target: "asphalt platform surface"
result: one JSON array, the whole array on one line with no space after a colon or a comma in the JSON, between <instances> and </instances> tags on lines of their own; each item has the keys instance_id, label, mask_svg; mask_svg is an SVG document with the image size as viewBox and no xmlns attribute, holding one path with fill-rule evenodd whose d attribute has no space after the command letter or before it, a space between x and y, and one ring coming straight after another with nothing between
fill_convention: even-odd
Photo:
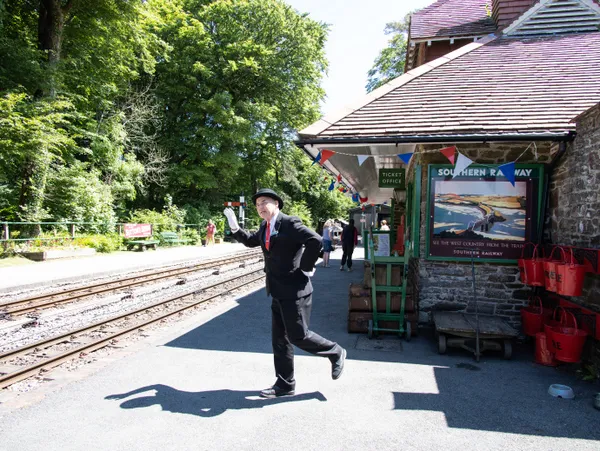
<instances>
[{"instance_id":1,"label":"asphalt platform surface","mask_svg":"<svg viewBox=\"0 0 600 451\"><path fill-rule=\"evenodd\" d=\"M594 409L592 399L599 386L579 380L571 371L534 364L532 344L517 345L512 361L490 351L478 363L464 350L452 349L445 355L439 355L432 330L425 327L409 342L392 335L370 341L366 336L347 333L348 284L362 280L362 261L355 261L355 272L339 272L340 250L333 254L330 269L319 266L313 279L315 288L311 329L347 347L348 356L343 374L337 382L330 378L330 361L298 351L296 355L296 396L268 400L257 397L259 391L275 382L270 341L270 302L263 289L234 300L226 301L136 343L63 378L52 372L47 377L58 379L35 392L14 396L0 392L0 450L87 450L380 450L385 449L430 450L600 450L600 411ZM549 385L558 383L572 386L576 396L572 400L553 398L548 393ZM91 257L78 262L82 275L96 267ZM357 249L354 257L359 257L363 250Z\"/></svg>"}]
</instances>

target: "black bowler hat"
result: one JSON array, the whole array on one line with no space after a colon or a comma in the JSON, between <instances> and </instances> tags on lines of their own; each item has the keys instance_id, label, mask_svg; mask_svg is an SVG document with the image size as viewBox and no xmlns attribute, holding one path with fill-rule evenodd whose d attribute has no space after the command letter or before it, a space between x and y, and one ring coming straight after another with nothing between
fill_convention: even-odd
<instances>
[{"instance_id":1,"label":"black bowler hat","mask_svg":"<svg viewBox=\"0 0 600 451\"><path fill-rule=\"evenodd\" d=\"M259 197L269 197L278 201L279 206L279 210L283 208L283 201L281 197L274 191L271 189L261 189L255 193L252 197L253 202L256 206L256 199Z\"/></svg>"}]
</instances>

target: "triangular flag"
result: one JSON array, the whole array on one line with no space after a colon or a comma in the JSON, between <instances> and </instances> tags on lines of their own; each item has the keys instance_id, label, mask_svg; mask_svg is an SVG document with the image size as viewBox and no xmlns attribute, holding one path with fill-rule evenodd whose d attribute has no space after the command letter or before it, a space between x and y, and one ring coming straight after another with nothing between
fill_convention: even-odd
<instances>
[{"instance_id":1,"label":"triangular flag","mask_svg":"<svg viewBox=\"0 0 600 451\"><path fill-rule=\"evenodd\" d=\"M450 146L452 147L447 147L440 150L441 153L449 160L451 164L455 164L455 155L456 147L454 146Z\"/></svg>"},{"instance_id":2,"label":"triangular flag","mask_svg":"<svg viewBox=\"0 0 600 451\"><path fill-rule=\"evenodd\" d=\"M341 186L338 188L340 192L344 192L344 188Z\"/></svg>"},{"instance_id":3,"label":"triangular flag","mask_svg":"<svg viewBox=\"0 0 600 451\"><path fill-rule=\"evenodd\" d=\"M338 174L337 177L337 182L340 183L341 183L342 179L342 175L340 174Z\"/></svg>"},{"instance_id":4,"label":"triangular flag","mask_svg":"<svg viewBox=\"0 0 600 451\"><path fill-rule=\"evenodd\" d=\"M368 199L368 197L360 197L360 202L362 203L366 203Z\"/></svg>"},{"instance_id":5,"label":"triangular flag","mask_svg":"<svg viewBox=\"0 0 600 451\"><path fill-rule=\"evenodd\" d=\"M356 193L352 195L352 201L355 202L359 202L359 197L358 193Z\"/></svg>"},{"instance_id":6,"label":"triangular flag","mask_svg":"<svg viewBox=\"0 0 600 451\"><path fill-rule=\"evenodd\" d=\"M367 155L357 155L358 161L360 167L364 162L365 160L369 158L369 156Z\"/></svg>"},{"instance_id":7,"label":"triangular flag","mask_svg":"<svg viewBox=\"0 0 600 451\"><path fill-rule=\"evenodd\" d=\"M502 173L509 181L512 185L513 186L515 186L515 162L511 162L499 166L498 168Z\"/></svg>"},{"instance_id":8,"label":"triangular flag","mask_svg":"<svg viewBox=\"0 0 600 451\"><path fill-rule=\"evenodd\" d=\"M319 162L322 166L333 154L334 156L335 152L331 150L329 150L323 149L320 153L321 156Z\"/></svg>"},{"instance_id":9,"label":"triangular flag","mask_svg":"<svg viewBox=\"0 0 600 451\"><path fill-rule=\"evenodd\" d=\"M408 165L410 160L413 155L413 153L406 153L404 154L400 154L396 155L404 162L404 164Z\"/></svg>"},{"instance_id":10,"label":"triangular flag","mask_svg":"<svg viewBox=\"0 0 600 451\"><path fill-rule=\"evenodd\" d=\"M346 189L345 187L343 190L343 193L347 193L348 191L347 187Z\"/></svg>"},{"instance_id":11,"label":"triangular flag","mask_svg":"<svg viewBox=\"0 0 600 451\"><path fill-rule=\"evenodd\" d=\"M330 185L328 189L329 191L333 191L333 190L335 186L335 180L332 180Z\"/></svg>"},{"instance_id":12,"label":"triangular flag","mask_svg":"<svg viewBox=\"0 0 600 451\"><path fill-rule=\"evenodd\" d=\"M317 156L315 158L312 164L311 165L311 166L318 162L320 162L320 161L322 157L322 155L320 151Z\"/></svg>"},{"instance_id":13,"label":"triangular flag","mask_svg":"<svg viewBox=\"0 0 600 451\"><path fill-rule=\"evenodd\" d=\"M452 178L459 176L461 172L470 166L473 162L473 161L466 157L462 154L459 151L458 156L458 158L454 167L454 173Z\"/></svg>"}]
</instances>

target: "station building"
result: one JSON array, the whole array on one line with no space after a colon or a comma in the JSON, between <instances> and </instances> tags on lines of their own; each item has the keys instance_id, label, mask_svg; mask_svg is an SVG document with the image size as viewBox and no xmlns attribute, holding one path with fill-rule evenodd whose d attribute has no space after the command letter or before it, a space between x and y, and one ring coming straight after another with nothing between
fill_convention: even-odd
<instances>
[{"instance_id":1,"label":"station building","mask_svg":"<svg viewBox=\"0 0 600 451\"><path fill-rule=\"evenodd\" d=\"M325 150L329 158L321 165L334 176L341 175L343 183L360 198L367 226L376 230L379 224L374 209L383 204L390 206L395 235L404 216L404 234L411 252L410 279L418 304L419 322L430 322L433 311L441 310L472 312L471 257L475 260L475 282L480 313L501 316L518 328L521 309L533 295L545 295L544 290L523 284L517 264L526 242L537 244L548 254L554 245L566 246L564 251L588 267L581 295L559 299L589 315L597 339L600 326L600 267L600 104L600 4L591 0L491 0L440 0L411 16L405 74L300 131L297 145L317 161Z\"/></svg>"}]
</instances>

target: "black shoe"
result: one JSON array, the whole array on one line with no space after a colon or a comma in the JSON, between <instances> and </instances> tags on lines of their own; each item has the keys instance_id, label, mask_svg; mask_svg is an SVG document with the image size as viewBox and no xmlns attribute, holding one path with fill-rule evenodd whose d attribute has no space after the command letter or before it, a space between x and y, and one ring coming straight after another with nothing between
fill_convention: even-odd
<instances>
[{"instance_id":1,"label":"black shoe","mask_svg":"<svg viewBox=\"0 0 600 451\"><path fill-rule=\"evenodd\" d=\"M339 379L343 371L346 355L346 350L342 347L342 352L340 357L334 362L332 362L332 379L335 380Z\"/></svg>"},{"instance_id":2,"label":"black shoe","mask_svg":"<svg viewBox=\"0 0 600 451\"><path fill-rule=\"evenodd\" d=\"M271 387L266 389L265 389L260 392L260 396L264 398L274 398L284 396L291 396L295 395L295 389L283 389L275 385Z\"/></svg>"}]
</instances>

